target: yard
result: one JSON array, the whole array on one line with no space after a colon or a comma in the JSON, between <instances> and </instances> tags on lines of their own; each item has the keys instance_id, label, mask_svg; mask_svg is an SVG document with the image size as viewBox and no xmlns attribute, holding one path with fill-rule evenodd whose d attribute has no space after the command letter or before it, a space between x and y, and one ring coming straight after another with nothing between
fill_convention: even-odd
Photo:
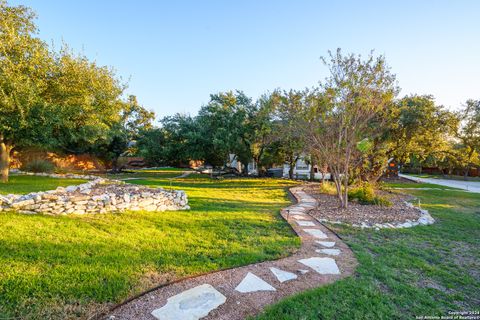
<instances>
[{"instance_id":1,"label":"yard","mask_svg":"<svg viewBox=\"0 0 480 320\"><path fill-rule=\"evenodd\" d=\"M121 176L131 183L186 190L193 210L174 212L127 212L119 214L56 216L0 213L0 264L0 318L43 319L88 318L127 298L172 279L287 256L299 246L299 240L278 214L279 209L288 205L285 189L293 182L270 179L236 179L216 180L196 175L173 180L182 170L147 170ZM398 192L407 192L421 199L422 206L430 211L437 221L434 225L396 230L364 230L347 227L332 226L354 252L359 262L355 275L330 285L296 295L268 308L256 319L410 319L416 316L446 315L450 311L476 310L480 302L480 254L477 246L480 241L480 195L422 183L421 188L437 188L428 190L411 188L421 185L400 182L387 184L393 188L409 188ZM1 193L17 193L51 189L58 186L82 182L29 176L13 176L10 184L1 186Z\"/></svg>"},{"instance_id":2,"label":"yard","mask_svg":"<svg viewBox=\"0 0 480 320\"><path fill-rule=\"evenodd\" d=\"M363 230L336 226L335 230L353 250L359 262L355 276L335 283L331 285L300 294L271 307L256 319L276 319L413 319L417 316L435 316L448 315L448 311L477 311L480 304L480 252L478 246L480 242L480 194L446 190L409 190L407 191L421 199L422 207L429 210L437 222L433 225L407 229L375 231L371 229ZM411 187L412 184L391 184L392 187ZM422 187L435 187L424 184Z\"/></svg>"},{"instance_id":3,"label":"yard","mask_svg":"<svg viewBox=\"0 0 480 320\"><path fill-rule=\"evenodd\" d=\"M135 294L175 278L287 256L299 246L299 241L285 221L280 218L279 209L289 204L285 189L293 183L287 181L266 179L235 179L220 181L196 176L170 181L171 176L178 176L179 171L164 171L136 173L129 176L139 178L128 182L147 185L177 188L187 192L192 210L175 212L127 212L120 214L110 214L63 216L28 215L0 212L0 306L0 318L45 319L87 318ZM26 192L50 189L75 182L59 179L17 176L12 178L12 182L2 186L1 193Z\"/></svg>"}]
</instances>

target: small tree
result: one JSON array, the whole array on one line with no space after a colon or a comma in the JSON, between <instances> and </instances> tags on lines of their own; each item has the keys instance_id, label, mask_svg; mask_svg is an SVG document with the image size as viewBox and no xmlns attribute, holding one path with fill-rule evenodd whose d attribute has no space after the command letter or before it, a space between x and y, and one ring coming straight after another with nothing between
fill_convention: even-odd
<instances>
[{"instance_id":1,"label":"small tree","mask_svg":"<svg viewBox=\"0 0 480 320\"><path fill-rule=\"evenodd\" d=\"M333 176L337 190L340 208L348 208L348 186L351 166L359 161L359 153L366 151L360 142L366 139L373 139L371 123L393 100L398 91L395 85L395 78L387 67L383 56L375 58L372 54L365 60L352 54L343 56L339 48L335 54L330 53L330 59L321 58L323 62L329 67L330 75L322 86L322 90L310 96L308 105L310 110L308 140L315 148L320 156L326 163Z\"/></svg>"}]
</instances>

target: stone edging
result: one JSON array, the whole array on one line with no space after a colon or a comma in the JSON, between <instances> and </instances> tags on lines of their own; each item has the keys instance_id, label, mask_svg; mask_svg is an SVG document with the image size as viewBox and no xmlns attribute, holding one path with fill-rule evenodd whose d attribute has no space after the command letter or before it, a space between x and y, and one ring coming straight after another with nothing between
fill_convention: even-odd
<instances>
[{"instance_id":1,"label":"stone edging","mask_svg":"<svg viewBox=\"0 0 480 320\"><path fill-rule=\"evenodd\" d=\"M372 225L363 222L360 224L356 224L348 223L340 221L334 221L326 219L322 219L316 218L319 222L325 222L333 224L339 224L346 225L358 228L373 228L377 230L384 228L385 229L393 229L408 228L420 225L429 225L435 223L435 219L431 216L428 210L422 209L414 206L412 203L404 201L404 202L408 207L416 209L420 212L420 218L413 221L408 219L404 222L400 223L376 223Z\"/></svg>"},{"instance_id":2,"label":"stone edging","mask_svg":"<svg viewBox=\"0 0 480 320\"><path fill-rule=\"evenodd\" d=\"M357 263L352 251L332 232L309 215L307 211L315 207L316 200L304 192L301 186L289 189L299 202L281 210L281 215L290 225L301 240L301 247L292 255L278 260L262 262L241 267L218 271L174 281L150 290L114 308L107 319L125 320L130 319L166 319L195 319L239 320L260 313L266 306L275 303L288 296L327 284L332 283L353 273Z\"/></svg>"}]
</instances>

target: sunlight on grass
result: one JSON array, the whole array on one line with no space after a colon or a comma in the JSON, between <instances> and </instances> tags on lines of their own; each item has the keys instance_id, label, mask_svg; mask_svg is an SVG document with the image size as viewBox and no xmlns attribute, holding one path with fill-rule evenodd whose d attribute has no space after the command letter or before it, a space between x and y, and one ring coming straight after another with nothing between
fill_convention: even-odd
<instances>
[{"instance_id":1,"label":"sunlight on grass","mask_svg":"<svg viewBox=\"0 0 480 320\"><path fill-rule=\"evenodd\" d=\"M279 214L279 209L288 205L285 188L293 184L289 181L268 179L235 179L218 181L203 177L196 176L172 181L172 188L186 190L192 210L163 212L127 212L119 214L76 215L66 216L24 215L4 212L0 213L0 290L0 316L27 319L46 319L87 318L110 303L118 302L132 295L170 279L272 259L276 259L290 254L299 247L300 241ZM170 181L161 175L157 178L135 180L131 182L158 187L169 187Z\"/></svg>"},{"instance_id":2,"label":"sunlight on grass","mask_svg":"<svg viewBox=\"0 0 480 320\"><path fill-rule=\"evenodd\" d=\"M40 176L20 175L11 175L8 183L0 183L0 194L24 194L32 192L46 191L55 189L60 186L66 187L65 186L81 184L87 180L75 179L71 179L53 178Z\"/></svg>"},{"instance_id":3,"label":"sunlight on grass","mask_svg":"<svg viewBox=\"0 0 480 320\"><path fill-rule=\"evenodd\" d=\"M423 204L425 203L421 204L421 207L425 209L434 208L452 208L456 207L450 204Z\"/></svg>"}]
</instances>

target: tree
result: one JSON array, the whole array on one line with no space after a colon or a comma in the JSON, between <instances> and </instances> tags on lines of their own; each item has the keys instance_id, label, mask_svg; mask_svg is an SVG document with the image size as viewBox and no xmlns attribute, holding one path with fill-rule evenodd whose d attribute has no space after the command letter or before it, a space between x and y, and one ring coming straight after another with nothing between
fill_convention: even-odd
<instances>
[{"instance_id":1,"label":"tree","mask_svg":"<svg viewBox=\"0 0 480 320\"><path fill-rule=\"evenodd\" d=\"M479 155L480 151L480 100L468 100L459 115L462 123L458 136L461 142L464 167L464 176L467 176L471 165L480 165L480 159Z\"/></svg>"},{"instance_id":2,"label":"tree","mask_svg":"<svg viewBox=\"0 0 480 320\"><path fill-rule=\"evenodd\" d=\"M281 154L283 155L283 162L289 164L289 178L293 180L293 171L298 159L305 153L305 139L302 128L304 109L304 92L291 90L290 91L282 93L278 91L273 94L274 104L275 106L273 120L273 132L279 144Z\"/></svg>"},{"instance_id":3,"label":"tree","mask_svg":"<svg viewBox=\"0 0 480 320\"><path fill-rule=\"evenodd\" d=\"M49 134L55 147L65 152L72 153L79 153L91 151L93 145L101 141L107 140L113 127L122 122L122 114L126 109L126 105L121 97L126 87L116 75L113 69L104 66L100 66L81 55L76 55L66 48L55 55L55 64L51 71L52 75L47 88L44 99L51 107L49 126L50 128Z\"/></svg>"},{"instance_id":4,"label":"tree","mask_svg":"<svg viewBox=\"0 0 480 320\"><path fill-rule=\"evenodd\" d=\"M395 84L395 78L387 66L383 55L375 58L372 54L365 60L352 54L344 56L339 48L335 54L330 53L330 59L321 59L329 67L330 75L321 88L321 92L315 94L309 102L309 131L308 140L328 166L333 176L337 190L340 207L348 208L348 187L351 166L359 162L361 158L360 154L365 151L360 142L366 140L372 140L376 133L369 123L391 104L398 90Z\"/></svg>"},{"instance_id":5,"label":"tree","mask_svg":"<svg viewBox=\"0 0 480 320\"><path fill-rule=\"evenodd\" d=\"M34 23L35 15L29 8L23 6L11 7L5 1L0 0L0 129L0 169L2 182L7 182L10 158L10 154L15 146L35 144L39 138L34 134L39 132L39 136L43 136L42 132L44 111L45 104L40 97L45 89L48 78L48 70L52 61L45 43L34 37L37 30Z\"/></svg>"},{"instance_id":6,"label":"tree","mask_svg":"<svg viewBox=\"0 0 480 320\"><path fill-rule=\"evenodd\" d=\"M92 148L92 153L95 153L99 158L111 163L112 171L115 173L121 170L118 166L118 161L119 157L125 154L132 145L139 137L141 132L144 132L152 128L152 121L155 116L154 112L150 111L139 105L136 96L130 95L127 102L123 104L123 109L120 113L120 117L119 121L110 126L110 129L107 135L103 140L99 140Z\"/></svg>"},{"instance_id":7,"label":"tree","mask_svg":"<svg viewBox=\"0 0 480 320\"><path fill-rule=\"evenodd\" d=\"M65 47L58 53L53 52L35 36L37 30L34 21L35 15L31 10L23 6L9 7L4 0L0 0L0 166L3 182L8 181L8 171L11 152L13 148L21 148L31 146L38 146L51 149L59 149L72 153L76 153L88 150L95 144L108 136L112 127L120 121L124 103L121 96L125 87L111 68L102 67L80 55L75 55Z\"/></svg>"},{"instance_id":8,"label":"tree","mask_svg":"<svg viewBox=\"0 0 480 320\"><path fill-rule=\"evenodd\" d=\"M277 96L276 98L277 91L271 94L264 94L257 100L255 113L251 121L252 128L253 128L251 149L252 159L256 163L259 170L258 174L261 175L265 172L266 168L270 167L275 164L283 164L284 162L281 150L281 144L278 138L278 134L275 130L275 127L273 119L275 117Z\"/></svg>"},{"instance_id":9,"label":"tree","mask_svg":"<svg viewBox=\"0 0 480 320\"><path fill-rule=\"evenodd\" d=\"M224 166L230 154L234 154L241 163L245 165L244 170L252 158L252 146L254 143L254 128L253 119L255 118L256 106L252 103L252 99L248 97L241 91L234 92L230 92L215 94L211 95L210 102L206 105L202 107L196 119L203 132L203 136L209 140L204 143L210 146L210 150L205 150L210 156L203 158L208 162L216 166Z\"/></svg>"},{"instance_id":10,"label":"tree","mask_svg":"<svg viewBox=\"0 0 480 320\"><path fill-rule=\"evenodd\" d=\"M443 107L435 104L433 96L429 95L411 95L398 100L395 106L397 109L397 114L388 125L388 131L390 146L388 153L390 157L394 157L398 161L403 164L411 162L413 157L417 159L420 163L428 158L432 156L443 157L449 152L450 146L449 137L453 137L458 127L458 117L453 113L447 110Z\"/></svg>"}]
</instances>

